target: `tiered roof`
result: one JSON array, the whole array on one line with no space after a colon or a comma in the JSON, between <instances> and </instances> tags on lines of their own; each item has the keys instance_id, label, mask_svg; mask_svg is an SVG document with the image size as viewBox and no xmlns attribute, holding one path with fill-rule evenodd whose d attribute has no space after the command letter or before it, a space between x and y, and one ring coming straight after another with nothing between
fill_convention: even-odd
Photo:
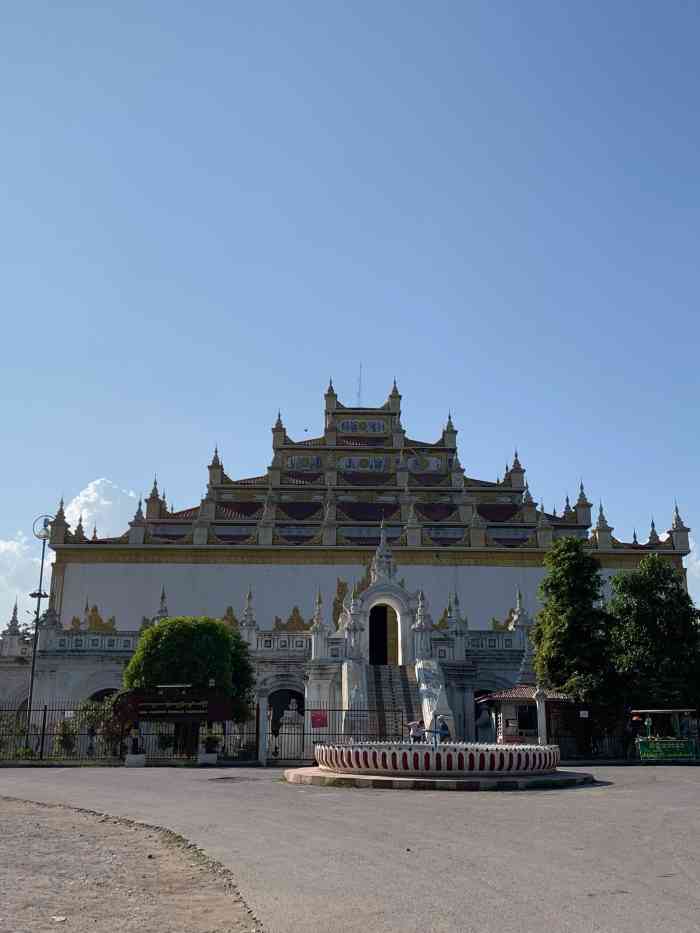
<instances>
[{"instance_id":1,"label":"tiered roof","mask_svg":"<svg viewBox=\"0 0 700 933\"><path fill-rule=\"evenodd\" d=\"M386 401L377 408L346 406L339 401L331 382L324 396L324 433L298 442L289 437L279 414L272 429L273 453L266 473L254 477L232 478L226 473L217 447L211 460L206 494L199 504L175 511L169 509L155 479L143 513L141 503L126 535L109 539L85 536L81 522L71 533L61 507L54 523L53 546L65 544L216 544L223 547L250 546L376 547L381 520L386 521L388 537L399 547L452 548L546 548L560 535L574 535L606 550L658 551L682 550L689 534L676 510L668 538L660 540L653 526L648 543L624 542L615 539L601 509L596 526L592 530L591 507L582 486L573 507L567 497L562 514L547 512L532 499L517 451L502 477L495 482L466 476L457 451L457 432L450 414L438 439L427 441L407 437L401 421L401 397L395 382Z\"/></svg>"}]
</instances>

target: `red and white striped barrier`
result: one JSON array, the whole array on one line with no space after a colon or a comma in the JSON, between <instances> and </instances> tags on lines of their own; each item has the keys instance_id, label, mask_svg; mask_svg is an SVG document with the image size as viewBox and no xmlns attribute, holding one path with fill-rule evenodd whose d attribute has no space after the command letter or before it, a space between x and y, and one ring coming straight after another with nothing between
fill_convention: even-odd
<instances>
[{"instance_id":1,"label":"red and white striped barrier","mask_svg":"<svg viewBox=\"0 0 700 933\"><path fill-rule=\"evenodd\" d=\"M334 772L383 775L452 776L493 776L505 774L545 774L555 772L560 762L560 751L557 745L496 745L476 743L442 743L438 745L397 743L315 744L315 757L320 768Z\"/></svg>"}]
</instances>

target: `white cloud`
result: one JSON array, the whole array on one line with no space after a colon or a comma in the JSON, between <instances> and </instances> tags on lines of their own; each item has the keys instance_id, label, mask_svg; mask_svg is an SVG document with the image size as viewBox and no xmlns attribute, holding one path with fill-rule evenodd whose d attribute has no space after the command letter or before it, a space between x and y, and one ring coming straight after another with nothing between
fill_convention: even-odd
<instances>
[{"instance_id":1,"label":"white cloud","mask_svg":"<svg viewBox=\"0 0 700 933\"><path fill-rule=\"evenodd\" d=\"M90 537L94 525L97 525L98 536L107 537L121 534L126 531L136 509L136 493L121 488L111 480L106 478L97 478L86 485L65 507L66 520L74 528L82 514L85 533Z\"/></svg>"},{"instance_id":2,"label":"white cloud","mask_svg":"<svg viewBox=\"0 0 700 933\"><path fill-rule=\"evenodd\" d=\"M39 541L18 531L12 539L0 539L0 631L4 628L10 617L15 598L18 598L20 621L29 621L36 605L27 596L38 587L41 545ZM65 507L66 518L73 529L82 513L85 532L90 537L92 529L96 523L99 537L115 536L126 531L136 509L136 494L120 487L110 479L98 478L88 483ZM45 566L44 589L48 593L50 581L50 567ZM53 561L53 551L47 551L48 559Z\"/></svg>"},{"instance_id":3,"label":"white cloud","mask_svg":"<svg viewBox=\"0 0 700 933\"><path fill-rule=\"evenodd\" d=\"M25 610L29 608L31 603L27 595L38 586L40 545L36 540L36 548L32 548L32 542L19 530L12 539L0 539L0 630L4 628L10 618L15 599L18 599L20 621L29 621L30 617Z\"/></svg>"},{"instance_id":4,"label":"white cloud","mask_svg":"<svg viewBox=\"0 0 700 933\"><path fill-rule=\"evenodd\" d=\"M700 607L700 551L698 551L698 544L692 536L690 540L691 549L690 553L686 559L687 581L690 594L694 600L696 606Z\"/></svg>"}]
</instances>

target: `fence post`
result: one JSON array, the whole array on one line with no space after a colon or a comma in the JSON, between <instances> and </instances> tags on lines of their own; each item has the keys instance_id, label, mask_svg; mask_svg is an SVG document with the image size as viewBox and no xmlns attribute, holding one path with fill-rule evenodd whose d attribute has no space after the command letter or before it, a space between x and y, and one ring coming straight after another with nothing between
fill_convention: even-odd
<instances>
[{"instance_id":1,"label":"fence post","mask_svg":"<svg viewBox=\"0 0 700 933\"><path fill-rule=\"evenodd\" d=\"M47 707L48 706L44 705L43 710L41 732L40 740L39 757L40 760L43 760L45 737L46 731L47 711Z\"/></svg>"}]
</instances>

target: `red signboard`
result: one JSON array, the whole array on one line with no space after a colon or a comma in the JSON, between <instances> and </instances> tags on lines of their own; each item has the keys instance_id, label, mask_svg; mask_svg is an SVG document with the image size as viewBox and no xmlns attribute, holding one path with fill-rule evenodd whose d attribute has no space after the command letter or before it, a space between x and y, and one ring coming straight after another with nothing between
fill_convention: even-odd
<instances>
[{"instance_id":1,"label":"red signboard","mask_svg":"<svg viewBox=\"0 0 700 933\"><path fill-rule=\"evenodd\" d=\"M328 725L328 716L326 710L311 710L311 728L326 728Z\"/></svg>"}]
</instances>

